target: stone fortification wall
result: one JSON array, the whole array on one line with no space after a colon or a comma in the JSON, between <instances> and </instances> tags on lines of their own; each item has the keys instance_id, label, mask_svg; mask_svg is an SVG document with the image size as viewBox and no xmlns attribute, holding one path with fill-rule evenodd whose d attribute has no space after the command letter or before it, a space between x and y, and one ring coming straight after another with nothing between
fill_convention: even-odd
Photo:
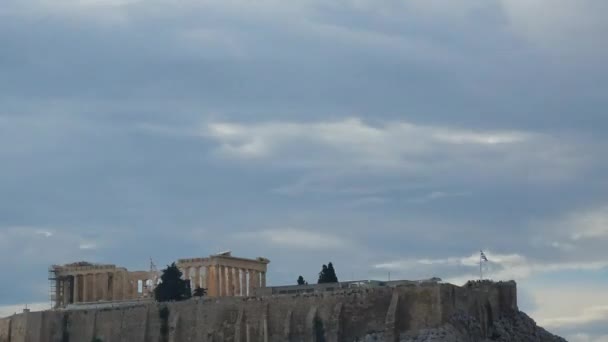
<instances>
[{"instance_id":1,"label":"stone fortification wall","mask_svg":"<svg viewBox=\"0 0 608 342\"><path fill-rule=\"evenodd\" d=\"M89 342L96 338L105 342L166 342L199 341L213 342L224 341L246 342L325 341L332 342L361 340L366 336L377 334L385 341L397 342L403 333L421 329L438 327L447 322L457 313L463 312L481 322L482 330L487 331L492 322L503 315L517 311L515 282L503 283L483 283L468 287L459 287L447 284L410 285L394 288L353 289L342 292L275 296L256 298L212 298L201 300L192 300L164 305L148 304L125 308L85 310L51 311L20 314L0 320L0 342Z\"/></svg>"}]
</instances>

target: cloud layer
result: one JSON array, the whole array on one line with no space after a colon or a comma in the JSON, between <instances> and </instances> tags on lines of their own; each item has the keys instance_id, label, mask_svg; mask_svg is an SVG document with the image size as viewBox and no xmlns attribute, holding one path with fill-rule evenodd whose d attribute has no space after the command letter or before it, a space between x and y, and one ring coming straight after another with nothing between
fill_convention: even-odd
<instances>
[{"instance_id":1,"label":"cloud layer","mask_svg":"<svg viewBox=\"0 0 608 342\"><path fill-rule=\"evenodd\" d=\"M121 264L132 269L145 269L151 256L160 265L181 257L199 256L231 248L236 255L270 257L269 283L293 283L300 274L313 283L322 263L333 261L341 279L438 276L458 283L477 276L476 253L481 247L488 253L487 275L496 279L517 278L522 305L536 320L574 341L606 341L606 299L599 294L608 280L606 243L608 222L607 132L608 45L601 43L608 32L605 1L587 0L464 0L457 3L435 0L384 1L360 0L319 1L165 0L3 0L0 12L0 270L22 280L23 286L0 285L0 313L19 311L24 303L46 303L48 295L47 265L79 260Z\"/></svg>"}]
</instances>

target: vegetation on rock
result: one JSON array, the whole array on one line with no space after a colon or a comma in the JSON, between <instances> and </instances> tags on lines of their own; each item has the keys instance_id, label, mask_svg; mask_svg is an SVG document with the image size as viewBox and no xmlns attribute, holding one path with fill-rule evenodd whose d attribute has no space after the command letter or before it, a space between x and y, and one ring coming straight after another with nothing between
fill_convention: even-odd
<instances>
[{"instance_id":1,"label":"vegetation on rock","mask_svg":"<svg viewBox=\"0 0 608 342\"><path fill-rule=\"evenodd\" d=\"M199 287L198 287L194 290L193 295L195 297L202 297L206 295L207 293L207 289Z\"/></svg>"},{"instance_id":2,"label":"vegetation on rock","mask_svg":"<svg viewBox=\"0 0 608 342\"><path fill-rule=\"evenodd\" d=\"M162 271L161 279L161 283L155 288L154 293L155 299L160 302L171 301L178 301L187 299L191 297L191 290L187 281L182 279L182 273L178 268L175 263L173 263Z\"/></svg>"},{"instance_id":3,"label":"vegetation on rock","mask_svg":"<svg viewBox=\"0 0 608 342\"><path fill-rule=\"evenodd\" d=\"M318 284L329 283L337 283L338 279L334 268L332 262L328 262L330 263L327 265L323 265L322 268L321 272L319 274Z\"/></svg>"}]
</instances>

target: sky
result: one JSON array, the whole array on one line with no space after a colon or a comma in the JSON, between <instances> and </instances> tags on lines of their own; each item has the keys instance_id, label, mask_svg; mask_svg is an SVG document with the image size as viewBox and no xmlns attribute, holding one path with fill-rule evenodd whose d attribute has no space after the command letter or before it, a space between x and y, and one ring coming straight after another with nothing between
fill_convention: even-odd
<instances>
[{"instance_id":1,"label":"sky","mask_svg":"<svg viewBox=\"0 0 608 342\"><path fill-rule=\"evenodd\" d=\"M229 249L237 256L270 258L268 281L271 285L295 283L299 275L314 283L322 264L332 261L340 279L422 279L436 276L459 285L478 276L479 249L486 253L485 275L493 280L517 280L520 307L546 328L576 342L608 342L608 159L608 114L608 50L605 0L336 0L331 2L316 0L3 0L0 12L0 271L12 280L0 283L0 316L19 311L26 304L38 309L49 307L47 266L80 260L121 265L133 270L147 270L150 257L161 267L179 258L205 256Z\"/></svg>"}]
</instances>

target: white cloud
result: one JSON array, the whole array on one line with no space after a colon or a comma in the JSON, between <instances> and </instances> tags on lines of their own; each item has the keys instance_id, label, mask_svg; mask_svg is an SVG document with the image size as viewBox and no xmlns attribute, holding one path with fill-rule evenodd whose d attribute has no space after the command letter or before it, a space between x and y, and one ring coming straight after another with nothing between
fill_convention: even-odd
<instances>
[{"instance_id":1,"label":"white cloud","mask_svg":"<svg viewBox=\"0 0 608 342\"><path fill-rule=\"evenodd\" d=\"M434 139L448 143L455 144L475 144L486 145L505 144L523 142L530 140L531 135L520 132L506 132L486 133L464 132L448 130L438 130L433 136Z\"/></svg>"},{"instance_id":2,"label":"white cloud","mask_svg":"<svg viewBox=\"0 0 608 342\"><path fill-rule=\"evenodd\" d=\"M86 257L83 253L88 252L97 248L98 243L88 238L83 238L79 233L75 233L64 229L40 227L18 226L0 227L0 266L5 262L11 262L12 258L18 258L23 262L30 264L49 263L57 263L68 262ZM53 249L48 247L53 245Z\"/></svg>"},{"instance_id":3,"label":"white cloud","mask_svg":"<svg viewBox=\"0 0 608 342\"><path fill-rule=\"evenodd\" d=\"M608 335L597 336L593 336L585 333L579 333L568 336L568 341L573 342L608 342Z\"/></svg>"},{"instance_id":4,"label":"white cloud","mask_svg":"<svg viewBox=\"0 0 608 342\"><path fill-rule=\"evenodd\" d=\"M570 310L570 313L564 314L561 316L550 318L544 318L543 321L545 326L550 327L558 327L566 325L579 325L599 321L608 321L608 305L592 305L585 308L580 313L575 313Z\"/></svg>"},{"instance_id":5,"label":"white cloud","mask_svg":"<svg viewBox=\"0 0 608 342\"><path fill-rule=\"evenodd\" d=\"M210 123L201 135L218 143L217 153L225 158L247 161L262 161L286 167L299 167L313 169L330 168L334 171L339 170L397 171L401 174L428 176L450 172L452 176L470 177L478 180L484 177L538 177L543 180L560 179L571 175L586 162L583 153L575 153L575 148L546 135L521 131L484 131L450 127L419 125L403 121L381 123L377 125L368 124L357 118L306 123L290 122L270 122L249 124L222 122Z\"/></svg>"},{"instance_id":6,"label":"white cloud","mask_svg":"<svg viewBox=\"0 0 608 342\"><path fill-rule=\"evenodd\" d=\"M572 330L576 331L576 327L597 323L608 322L608 296L603 285L586 282L581 279L575 279L575 284L562 284L554 282L549 286L539 285L530 287L529 291L532 295L537 308L532 313L537 319L540 324L548 328L556 328Z\"/></svg>"},{"instance_id":7,"label":"white cloud","mask_svg":"<svg viewBox=\"0 0 608 342\"><path fill-rule=\"evenodd\" d=\"M422 196L413 198L408 201L414 203L424 204L430 202L442 199L450 198L455 197L461 197L470 195L471 194L466 192L458 193L452 193L441 191L433 191L429 193Z\"/></svg>"},{"instance_id":8,"label":"white cloud","mask_svg":"<svg viewBox=\"0 0 608 342\"><path fill-rule=\"evenodd\" d=\"M554 248L564 251L571 251L575 249L576 248L574 244L569 243L565 242L553 241L554 242L550 242L549 245Z\"/></svg>"},{"instance_id":9,"label":"white cloud","mask_svg":"<svg viewBox=\"0 0 608 342\"><path fill-rule=\"evenodd\" d=\"M79 244L79 249L84 250L93 250L97 249L97 244L94 242L88 241L84 241Z\"/></svg>"},{"instance_id":10,"label":"white cloud","mask_svg":"<svg viewBox=\"0 0 608 342\"><path fill-rule=\"evenodd\" d=\"M571 231L571 239L576 241L578 240L600 238L608 238L608 206L604 206L604 207L576 213L569 216L564 223L564 227Z\"/></svg>"},{"instance_id":11,"label":"white cloud","mask_svg":"<svg viewBox=\"0 0 608 342\"><path fill-rule=\"evenodd\" d=\"M608 261L603 260L592 262L550 262L530 259L518 254L495 254L490 251L484 251L489 261L483 265L487 277L497 280L522 280L538 274L565 271L574 271L578 270L595 271L608 267ZM463 257L450 257L442 259L404 259L391 261L374 265L378 269L397 270L404 271L425 268L432 268L434 267L443 269L460 267L460 274L446 279L445 280L452 283L459 284L463 283L470 279L474 279L478 277L479 257L479 253L474 253L469 256Z\"/></svg>"},{"instance_id":12,"label":"white cloud","mask_svg":"<svg viewBox=\"0 0 608 342\"><path fill-rule=\"evenodd\" d=\"M545 241L549 240L552 247L566 251L570 251L583 249L591 243L608 239L608 205L601 204L591 208L575 210L559 217L542 221L533 222L530 227L543 234L536 239L538 241Z\"/></svg>"},{"instance_id":13,"label":"white cloud","mask_svg":"<svg viewBox=\"0 0 608 342\"><path fill-rule=\"evenodd\" d=\"M54 234L53 232L46 230L37 230L36 233L37 234L41 235L48 238L48 237L52 237Z\"/></svg>"},{"instance_id":14,"label":"white cloud","mask_svg":"<svg viewBox=\"0 0 608 342\"><path fill-rule=\"evenodd\" d=\"M236 238L245 239L254 238L261 241L266 241L275 247L292 248L298 248L314 250L321 249L328 249L343 248L349 245L350 241L346 238L336 236L331 234L292 228L286 228L284 229L271 229L255 232L239 233L235 235Z\"/></svg>"}]
</instances>

